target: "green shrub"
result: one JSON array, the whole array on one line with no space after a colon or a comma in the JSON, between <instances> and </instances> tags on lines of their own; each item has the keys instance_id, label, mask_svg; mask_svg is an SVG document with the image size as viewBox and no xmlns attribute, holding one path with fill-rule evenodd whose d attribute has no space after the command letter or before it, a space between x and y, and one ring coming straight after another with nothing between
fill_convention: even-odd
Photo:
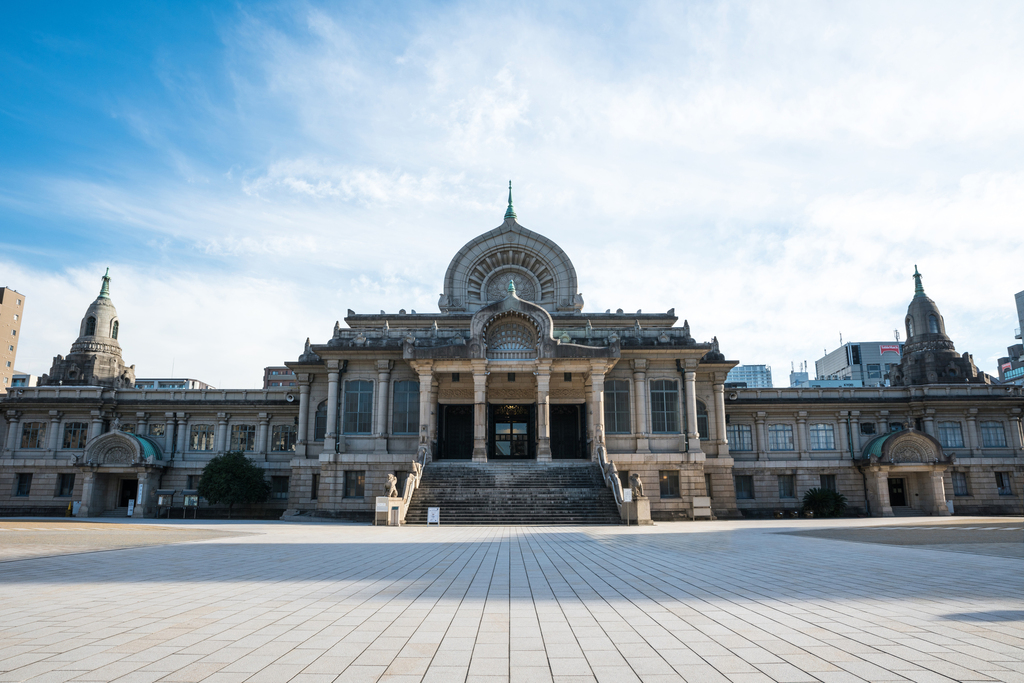
<instances>
[{"instance_id":1,"label":"green shrub","mask_svg":"<svg viewBox=\"0 0 1024 683\"><path fill-rule=\"evenodd\" d=\"M843 515L847 508L847 498L839 492L821 488L812 488L805 492L803 499L803 511L813 513L813 517L837 517Z\"/></svg>"},{"instance_id":2,"label":"green shrub","mask_svg":"<svg viewBox=\"0 0 1024 683\"><path fill-rule=\"evenodd\" d=\"M235 504L253 504L265 502L269 498L271 487L265 479L265 471L239 451L234 451L212 458L204 468L198 487L198 494L212 504L228 504L228 517L231 518L232 509Z\"/></svg>"}]
</instances>

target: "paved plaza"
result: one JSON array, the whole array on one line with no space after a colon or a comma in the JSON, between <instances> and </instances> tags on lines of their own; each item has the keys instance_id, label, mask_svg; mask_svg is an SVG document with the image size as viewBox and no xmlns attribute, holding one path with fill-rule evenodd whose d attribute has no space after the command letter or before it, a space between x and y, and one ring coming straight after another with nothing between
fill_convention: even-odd
<instances>
[{"instance_id":1,"label":"paved plaza","mask_svg":"<svg viewBox=\"0 0 1024 683\"><path fill-rule=\"evenodd\" d=\"M75 520L0 520L0 681L236 682L423 681L693 682L1024 681L1024 532L1020 518L920 518L896 520L794 520L664 523L651 527L482 527L376 528L355 524L83 522Z\"/></svg>"}]
</instances>

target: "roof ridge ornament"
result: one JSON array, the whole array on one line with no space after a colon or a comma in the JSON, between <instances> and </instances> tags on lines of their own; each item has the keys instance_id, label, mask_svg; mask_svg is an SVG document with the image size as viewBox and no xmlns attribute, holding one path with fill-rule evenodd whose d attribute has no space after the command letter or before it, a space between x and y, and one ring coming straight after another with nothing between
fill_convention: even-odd
<instances>
[{"instance_id":1,"label":"roof ridge ornament","mask_svg":"<svg viewBox=\"0 0 1024 683\"><path fill-rule=\"evenodd\" d=\"M107 267L105 275L102 278L102 285L100 293L99 298L109 299L110 297L109 285L110 281L109 271L109 267Z\"/></svg>"},{"instance_id":2,"label":"roof ridge ornament","mask_svg":"<svg viewBox=\"0 0 1024 683\"><path fill-rule=\"evenodd\" d=\"M509 283L507 287L507 289L510 294L511 295L515 295L516 291L515 283L513 278L510 278Z\"/></svg>"},{"instance_id":3,"label":"roof ridge ornament","mask_svg":"<svg viewBox=\"0 0 1024 683\"><path fill-rule=\"evenodd\" d=\"M923 287L921 274L918 271L917 265L915 263L915 271L913 276L915 281L915 298L919 296L925 296L925 293Z\"/></svg>"},{"instance_id":4,"label":"roof ridge ornament","mask_svg":"<svg viewBox=\"0 0 1024 683\"><path fill-rule=\"evenodd\" d=\"M513 207L512 194L512 183L510 179L509 184L508 206L504 216L505 220L515 220L517 217Z\"/></svg>"}]
</instances>

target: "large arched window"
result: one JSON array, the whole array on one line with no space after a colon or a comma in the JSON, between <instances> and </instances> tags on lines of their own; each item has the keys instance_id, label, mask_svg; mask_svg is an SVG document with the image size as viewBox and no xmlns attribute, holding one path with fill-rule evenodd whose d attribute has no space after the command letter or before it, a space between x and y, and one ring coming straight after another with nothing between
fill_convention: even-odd
<instances>
[{"instance_id":1,"label":"large arched window","mask_svg":"<svg viewBox=\"0 0 1024 683\"><path fill-rule=\"evenodd\" d=\"M697 427L700 439L705 440L709 439L709 428L708 413L706 405L702 401L698 400L696 402L697 414Z\"/></svg>"},{"instance_id":2,"label":"large arched window","mask_svg":"<svg viewBox=\"0 0 1024 683\"><path fill-rule=\"evenodd\" d=\"M118 337L119 326L119 322L115 320L112 325L112 332L111 334L112 338L116 340Z\"/></svg>"},{"instance_id":3,"label":"large arched window","mask_svg":"<svg viewBox=\"0 0 1024 683\"><path fill-rule=\"evenodd\" d=\"M327 401L325 400L318 405L315 415L314 426L314 441L322 441L325 439L327 419Z\"/></svg>"},{"instance_id":4,"label":"large arched window","mask_svg":"<svg viewBox=\"0 0 1024 683\"><path fill-rule=\"evenodd\" d=\"M494 322L487 331L486 340L488 357L494 359L523 359L536 357L537 336L533 328L526 320L516 317L508 317Z\"/></svg>"},{"instance_id":5,"label":"large arched window","mask_svg":"<svg viewBox=\"0 0 1024 683\"><path fill-rule=\"evenodd\" d=\"M931 313L928 317L928 324L929 332L934 334L938 334L940 332L939 327L937 316Z\"/></svg>"},{"instance_id":6,"label":"large arched window","mask_svg":"<svg viewBox=\"0 0 1024 683\"><path fill-rule=\"evenodd\" d=\"M85 336L94 336L96 328L96 318L91 316L86 319Z\"/></svg>"}]
</instances>

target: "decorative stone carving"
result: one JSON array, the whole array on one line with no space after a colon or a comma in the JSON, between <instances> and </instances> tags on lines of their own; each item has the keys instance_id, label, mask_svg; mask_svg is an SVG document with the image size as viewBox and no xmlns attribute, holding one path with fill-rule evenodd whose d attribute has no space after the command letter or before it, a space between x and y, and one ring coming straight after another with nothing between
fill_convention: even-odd
<instances>
[{"instance_id":1,"label":"decorative stone carving","mask_svg":"<svg viewBox=\"0 0 1024 683\"><path fill-rule=\"evenodd\" d=\"M132 451L123 444L113 444L100 454L98 461L101 464L112 464L129 465L133 463L135 459Z\"/></svg>"},{"instance_id":2,"label":"decorative stone carving","mask_svg":"<svg viewBox=\"0 0 1024 683\"><path fill-rule=\"evenodd\" d=\"M439 398L444 399L473 399L473 390L472 386L467 386L465 387L446 387L439 389L438 394Z\"/></svg>"},{"instance_id":3,"label":"decorative stone carving","mask_svg":"<svg viewBox=\"0 0 1024 683\"><path fill-rule=\"evenodd\" d=\"M489 277L486 293L488 301L497 301L505 298L508 293L508 280L514 281L516 294L522 299L533 302L536 298L536 289L532 279L519 272L509 269L502 269Z\"/></svg>"},{"instance_id":4,"label":"decorative stone carving","mask_svg":"<svg viewBox=\"0 0 1024 683\"><path fill-rule=\"evenodd\" d=\"M398 481L396 476L390 472L387 476L386 495L391 498L395 498L398 497L397 484Z\"/></svg>"},{"instance_id":5,"label":"decorative stone carving","mask_svg":"<svg viewBox=\"0 0 1024 683\"><path fill-rule=\"evenodd\" d=\"M634 472L630 474L629 481L634 501L638 499L644 495L644 489L639 474Z\"/></svg>"},{"instance_id":6,"label":"decorative stone carving","mask_svg":"<svg viewBox=\"0 0 1024 683\"><path fill-rule=\"evenodd\" d=\"M490 398L503 399L528 399L535 398L536 394L532 386L524 385L523 387L505 388L489 388L486 395Z\"/></svg>"},{"instance_id":7,"label":"decorative stone carving","mask_svg":"<svg viewBox=\"0 0 1024 683\"><path fill-rule=\"evenodd\" d=\"M905 442L897 445L892 450L889 455L890 461L894 463L926 462L926 455L923 450L918 444Z\"/></svg>"}]
</instances>

